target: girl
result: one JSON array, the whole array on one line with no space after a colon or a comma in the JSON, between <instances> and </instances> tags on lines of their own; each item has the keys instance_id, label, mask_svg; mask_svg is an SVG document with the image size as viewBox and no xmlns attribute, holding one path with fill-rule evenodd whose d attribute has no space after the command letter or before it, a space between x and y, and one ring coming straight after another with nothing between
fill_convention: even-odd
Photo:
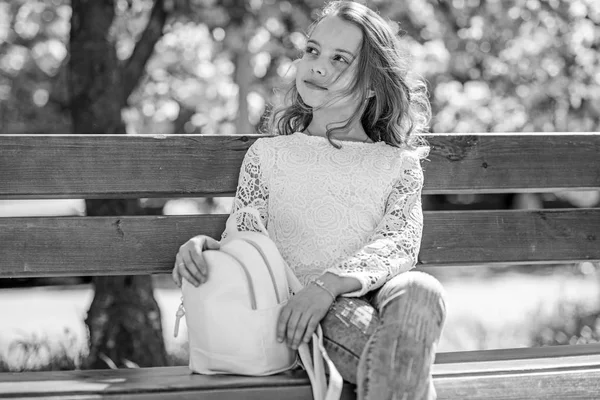
<instances>
[{"instance_id":1,"label":"girl","mask_svg":"<svg viewBox=\"0 0 600 400\"><path fill-rule=\"evenodd\" d=\"M241 169L233 212L247 205L259 211L262 221L287 262L305 286L281 311L277 331L278 339L296 350L301 341L308 341L320 322L324 332L326 349L345 380L357 384L358 399L435 399L430 370L445 317L441 284L432 277L420 272L407 272L416 265L422 233L421 193L423 176L420 160L426 153L426 147L417 147L416 135L426 130L430 109L424 84L410 79L405 58L401 54L396 34L380 16L366 7L353 2L339 1L328 4L311 29L303 56L297 63L297 75L288 94L289 105L274 114L272 126L275 137L258 139L248 150ZM207 280L207 269L202 257L202 250L219 248L219 242L205 236L197 236L184 244L177 255L172 277L178 285L183 277L197 286ZM253 230L253 216L237 220L241 230Z\"/></svg>"}]
</instances>

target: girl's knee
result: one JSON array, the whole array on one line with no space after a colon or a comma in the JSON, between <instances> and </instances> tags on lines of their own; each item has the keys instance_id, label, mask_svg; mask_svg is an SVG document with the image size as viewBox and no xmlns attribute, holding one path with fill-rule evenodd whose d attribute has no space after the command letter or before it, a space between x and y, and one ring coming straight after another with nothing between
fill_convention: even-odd
<instances>
[{"instance_id":1,"label":"girl's knee","mask_svg":"<svg viewBox=\"0 0 600 400\"><path fill-rule=\"evenodd\" d=\"M381 313L392 302L399 303L403 303L402 307L405 308L410 304L410 309L436 309L440 314L441 319L444 320L446 311L445 302L445 292L440 282L432 276L423 272L417 271L409 271L396 276L386 283L381 289L377 295L376 302Z\"/></svg>"}]
</instances>

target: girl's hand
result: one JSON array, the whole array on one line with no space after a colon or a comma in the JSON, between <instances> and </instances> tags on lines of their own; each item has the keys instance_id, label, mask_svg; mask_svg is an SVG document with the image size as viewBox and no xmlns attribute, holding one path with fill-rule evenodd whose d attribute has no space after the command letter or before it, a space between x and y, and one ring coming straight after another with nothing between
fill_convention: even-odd
<instances>
[{"instance_id":1,"label":"girl's hand","mask_svg":"<svg viewBox=\"0 0 600 400\"><path fill-rule=\"evenodd\" d=\"M291 298L288 302L282 309L279 316L277 328L277 338L279 342L286 340L288 346L295 350L299 347L301 341L309 342L319 323L325 316L333 302L332 298L327 292L315 285L313 284L307 286Z\"/></svg>"},{"instance_id":2,"label":"girl's hand","mask_svg":"<svg viewBox=\"0 0 600 400\"><path fill-rule=\"evenodd\" d=\"M177 286L181 287L183 277L196 287L205 282L208 278L208 271L207 264L204 259L202 252L208 249L214 249L216 250L220 248L220 243L209 236L202 235L198 235L189 240L180 247L176 256L175 265L172 272L172 278Z\"/></svg>"}]
</instances>

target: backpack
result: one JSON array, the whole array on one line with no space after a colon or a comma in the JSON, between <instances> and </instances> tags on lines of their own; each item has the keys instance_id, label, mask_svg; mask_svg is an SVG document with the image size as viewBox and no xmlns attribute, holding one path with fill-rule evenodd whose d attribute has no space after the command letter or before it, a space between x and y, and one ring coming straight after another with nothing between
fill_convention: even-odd
<instances>
[{"instance_id":1,"label":"backpack","mask_svg":"<svg viewBox=\"0 0 600 400\"><path fill-rule=\"evenodd\" d=\"M270 238L256 210L246 207L231 215L227 221L225 234L219 250L205 250L203 254L208 265L208 281L196 288L184 279L182 286L182 305L178 316L182 315L184 307L188 333L190 358L189 367L193 372L203 374L230 374L258 376L275 374L299 366L298 354L311 381L314 399L339 399L342 387L342 378L324 350L322 331L319 325L312 341L312 356L308 345L303 342L297 353L276 339L276 326L280 311L292 295L303 287L291 270ZM247 212L255 217L261 232L242 232L237 229L237 217ZM325 362L328 366L330 379L329 389L325 377Z\"/></svg>"}]
</instances>

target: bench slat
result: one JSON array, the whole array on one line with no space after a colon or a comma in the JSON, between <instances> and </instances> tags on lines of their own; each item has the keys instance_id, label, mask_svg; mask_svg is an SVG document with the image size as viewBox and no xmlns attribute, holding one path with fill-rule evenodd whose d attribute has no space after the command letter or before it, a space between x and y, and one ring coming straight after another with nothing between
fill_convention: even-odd
<instances>
[{"instance_id":1,"label":"bench slat","mask_svg":"<svg viewBox=\"0 0 600 400\"><path fill-rule=\"evenodd\" d=\"M442 364L435 364L434 367L435 374L439 377L447 377L464 376L476 374L480 375L487 374L529 372L542 370L547 371L556 371L561 370L566 371L580 369L600 368L600 355L596 354L595 355L563 357L540 358L512 360L494 360L478 362L473 362Z\"/></svg>"},{"instance_id":2,"label":"bench slat","mask_svg":"<svg viewBox=\"0 0 600 400\"><path fill-rule=\"evenodd\" d=\"M178 247L191 237L202 233L218 239L224 228L227 215L202 215L196 216L82 217L46 217L0 218L0 277L21 277L75 275L105 275L167 273L171 270ZM588 260L600 260L600 209L558 209L560 210L527 211L523 210L426 212L420 262L425 266L481 264L488 263L552 263Z\"/></svg>"},{"instance_id":3,"label":"bench slat","mask_svg":"<svg viewBox=\"0 0 600 400\"><path fill-rule=\"evenodd\" d=\"M172 269L179 246L192 237L202 233L218 239L224 229L226 217L222 215L204 215L200 216L97 217L64 217L0 218L0 277L39 277L44 276L145 274L167 272Z\"/></svg>"},{"instance_id":4,"label":"bench slat","mask_svg":"<svg viewBox=\"0 0 600 400\"><path fill-rule=\"evenodd\" d=\"M435 360L436 364L470 363L505 361L526 360L530 362L535 359L556 359L568 357L583 357L592 356L600 361L600 343L594 343L590 344L568 345L522 348L510 348L470 351L459 351L453 352L437 353Z\"/></svg>"},{"instance_id":5,"label":"bench slat","mask_svg":"<svg viewBox=\"0 0 600 400\"><path fill-rule=\"evenodd\" d=\"M489 263L511 264L554 263L600 259L600 208L593 209L513 210L432 212L424 213L424 228L420 260L423 265L459 265Z\"/></svg>"},{"instance_id":6,"label":"bench slat","mask_svg":"<svg viewBox=\"0 0 600 400\"><path fill-rule=\"evenodd\" d=\"M143 368L145 369L9 373L0 375L0 398L39 398L170 399L282 399L308 399L312 398L308 380L303 372L295 371L268 377L211 376L190 375L187 367ZM435 364L433 372L435 385L439 399L457 400L486 399L496 400L514 398L539 399L596 399L600 389L600 356L576 356L539 360L529 363L525 361L518 365L511 361L498 361L485 363ZM342 400L355 399L353 385L345 384Z\"/></svg>"},{"instance_id":7,"label":"bench slat","mask_svg":"<svg viewBox=\"0 0 600 400\"><path fill-rule=\"evenodd\" d=\"M120 397L127 398L177 399L184 398L207 399L282 399L281 394L285 393L285 399L312 399L310 384L304 371L292 371L268 377L250 377L218 375L214 376L198 375L190 375L188 367L160 367L155 368L42 372L8 373L0 375L0 398L31 398L53 396L60 398L77 395L91 396L96 395L111 399ZM345 384L342 399L352 399L354 390L353 385Z\"/></svg>"},{"instance_id":8,"label":"bench slat","mask_svg":"<svg viewBox=\"0 0 600 400\"><path fill-rule=\"evenodd\" d=\"M546 400L552 399L563 400L597 400L600 392L600 367L588 368L562 369L543 371L511 372L504 373L500 372L492 374L471 374L439 378L434 381L439 400L504 400L513 399Z\"/></svg>"},{"instance_id":9,"label":"bench slat","mask_svg":"<svg viewBox=\"0 0 600 400\"><path fill-rule=\"evenodd\" d=\"M235 192L240 165L247 148L260 136L152 135L40 135L36 136L0 135L0 198L90 198L191 197L231 195ZM429 160L424 162L426 176L424 193L481 193L596 188L600 188L600 134L486 134L466 136L437 134L426 136L432 148Z\"/></svg>"}]
</instances>

